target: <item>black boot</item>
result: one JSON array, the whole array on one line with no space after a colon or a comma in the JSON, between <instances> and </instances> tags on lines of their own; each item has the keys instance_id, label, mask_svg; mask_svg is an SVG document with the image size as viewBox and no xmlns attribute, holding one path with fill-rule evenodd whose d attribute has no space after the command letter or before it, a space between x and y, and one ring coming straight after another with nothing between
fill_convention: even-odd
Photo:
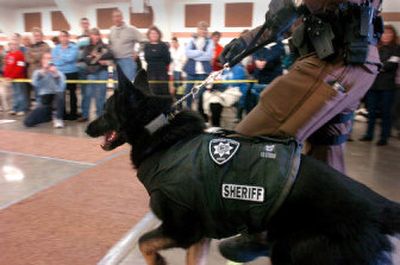
<instances>
[{"instance_id":1,"label":"black boot","mask_svg":"<svg viewBox=\"0 0 400 265\"><path fill-rule=\"evenodd\" d=\"M251 235L244 234L236 237L224 240L219 244L219 250L222 256L227 259L239 263L244 263L252 261L259 257L263 256L268 257L270 253L269 252L269 246L267 242L265 232L264 233Z\"/></svg>"}]
</instances>

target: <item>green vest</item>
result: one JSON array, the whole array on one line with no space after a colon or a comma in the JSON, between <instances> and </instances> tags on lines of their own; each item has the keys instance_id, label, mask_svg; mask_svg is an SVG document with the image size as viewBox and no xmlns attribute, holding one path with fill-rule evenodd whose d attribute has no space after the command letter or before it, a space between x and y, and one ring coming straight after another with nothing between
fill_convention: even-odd
<instances>
[{"instance_id":1,"label":"green vest","mask_svg":"<svg viewBox=\"0 0 400 265\"><path fill-rule=\"evenodd\" d=\"M179 142L170 148L152 155L141 164L138 170L138 177L150 194L155 191L161 191L172 201L177 204L201 213L202 221L205 228L205 236L212 238L219 238L228 237L245 231L254 232L264 230L266 223L283 202L290 190L298 172L301 148L299 144L293 139L280 140L261 137L247 138L239 136L227 136L223 133L205 133L189 140Z\"/></svg>"}]
</instances>

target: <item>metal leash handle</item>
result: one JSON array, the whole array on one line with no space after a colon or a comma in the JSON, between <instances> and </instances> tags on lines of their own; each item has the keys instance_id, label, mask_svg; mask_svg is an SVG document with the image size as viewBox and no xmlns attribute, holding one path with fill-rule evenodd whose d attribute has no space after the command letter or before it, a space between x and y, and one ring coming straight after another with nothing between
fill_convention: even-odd
<instances>
[{"instance_id":1,"label":"metal leash handle","mask_svg":"<svg viewBox=\"0 0 400 265\"><path fill-rule=\"evenodd\" d=\"M229 65L227 64L225 64L223 68L223 69L216 71L212 72L206 79L199 84L192 87L191 91L180 99L174 103L172 107L176 107L177 106L183 102L188 98L192 96L194 98L196 97L200 90L210 84L213 84L216 79L220 77L225 70L229 70Z\"/></svg>"}]
</instances>

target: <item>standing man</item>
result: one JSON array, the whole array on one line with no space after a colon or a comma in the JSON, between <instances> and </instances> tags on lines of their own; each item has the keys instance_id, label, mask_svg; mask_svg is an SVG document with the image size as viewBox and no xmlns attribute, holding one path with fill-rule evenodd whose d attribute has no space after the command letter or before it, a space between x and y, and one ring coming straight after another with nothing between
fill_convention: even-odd
<instances>
[{"instance_id":1,"label":"standing man","mask_svg":"<svg viewBox=\"0 0 400 265\"><path fill-rule=\"evenodd\" d=\"M118 9L113 11L112 18L114 25L110 30L110 34L109 39L111 48L117 64L119 65L126 76L131 80L135 78L137 70L137 65L136 61L140 49L139 47L139 43L147 41L145 37L137 28L126 24L124 21L122 12Z\"/></svg>"},{"instance_id":2,"label":"standing man","mask_svg":"<svg viewBox=\"0 0 400 265\"><path fill-rule=\"evenodd\" d=\"M383 21L380 15L381 0L271 0L264 25L254 29L227 45L222 55L223 59L233 65L238 60L237 55L250 48L253 44L260 45L281 39L282 34L289 29L299 15L302 16L302 23L293 34L293 41L302 56L295 63L288 74L275 79L261 95L259 103L236 127L237 132L248 135L291 136L302 142L308 139L311 145L309 154L327 163L338 170L344 172L344 146L351 127L352 114L367 91L374 81L381 63L376 45L383 31ZM274 242L259 231L255 232L250 229L247 234L223 241L220 246L221 253L230 260L246 262L268 254L269 245Z\"/></svg>"},{"instance_id":3,"label":"standing man","mask_svg":"<svg viewBox=\"0 0 400 265\"><path fill-rule=\"evenodd\" d=\"M77 43L79 50L78 67L79 79L82 80L86 80L87 78L87 66L85 62L85 59L83 55L85 49L90 43L90 38L89 34L90 28L90 23L88 18L85 17L80 19L80 24L82 32L80 36L77 37ZM88 97L88 93L86 93L86 89L87 85L85 84L80 84L81 103L82 117L78 118L77 122L83 122L87 121L83 114L84 110L83 111L85 105L87 105Z\"/></svg>"},{"instance_id":4,"label":"standing man","mask_svg":"<svg viewBox=\"0 0 400 265\"><path fill-rule=\"evenodd\" d=\"M205 21L198 22L197 32L186 46L186 53L187 61L184 67L184 71L186 72L188 81L199 80L203 80L211 73L212 69L211 61L213 56L214 49L214 45L212 40L208 36L208 25ZM199 94L198 110L206 120L208 118L204 113L203 109L202 96L204 89ZM193 83L189 82L186 88L186 93L189 93L194 85ZM187 108L191 109L192 105L192 99L190 96L187 100Z\"/></svg>"},{"instance_id":5,"label":"standing man","mask_svg":"<svg viewBox=\"0 0 400 265\"><path fill-rule=\"evenodd\" d=\"M78 71L77 63L79 52L78 46L70 41L70 36L69 32L65 31L61 31L59 35L60 44L55 47L52 52L52 56L54 65L65 75L67 80L76 80L79 78ZM77 120L77 101L76 90L77 86L76 84L68 83L67 86L67 90L69 91L70 99L70 112L67 114L65 111L65 119L72 120Z\"/></svg>"}]
</instances>

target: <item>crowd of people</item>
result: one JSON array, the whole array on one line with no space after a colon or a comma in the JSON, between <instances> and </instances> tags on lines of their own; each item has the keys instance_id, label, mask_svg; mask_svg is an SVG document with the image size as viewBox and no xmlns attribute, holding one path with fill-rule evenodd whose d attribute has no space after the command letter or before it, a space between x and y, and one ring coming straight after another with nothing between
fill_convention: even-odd
<instances>
[{"instance_id":1,"label":"crowd of people","mask_svg":"<svg viewBox=\"0 0 400 265\"><path fill-rule=\"evenodd\" d=\"M161 95L173 95L178 101L184 94L189 93L197 80L203 80L213 71L221 70L223 66L219 58L224 48L220 43L221 33L217 31L209 34L207 22L198 22L197 30L187 43L181 43L175 36L168 42L163 41L160 29L152 25L145 34L125 22L121 11L115 10L112 15L113 25L108 36L108 42L103 41L101 31L96 28L91 28L90 21L86 18L81 19L82 34L73 39L68 31L60 31L58 36L52 39L53 44L49 45L44 39L43 32L38 28L33 29L30 36L12 35L6 47L0 45L0 110L7 111L11 115L26 116L23 123L29 127L52 120L55 128L64 128L64 120L75 120L79 122L90 121L91 102L95 101L96 117L102 114L107 92L107 82L115 71L115 66L120 66L126 76L133 81L138 70L146 68L150 85L150 93ZM213 85L200 93L195 103L190 97L180 108L196 109L212 126L221 126L221 115L225 107L236 109L236 121L240 121L244 113L249 112L257 103L259 96L275 78L283 74L292 64L295 53L288 43L279 42L274 45L266 46L243 60L233 68L224 72L222 79L231 82ZM393 26L387 26L379 46L383 66L374 84L369 91L364 101L368 111L368 130L360 140L365 141L372 141L374 137L376 118L380 116L382 130L378 144L386 145L393 126L400 132L400 69L399 65L400 49L397 43L397 35ZM7 101L7 95L10 91L12 95L12 106ZM251 79L257 83L241 81ZM31 81L14 81L27 78ZM77 80L89 80L86 82L74 82ZM78 102L79 94L82 101ZM237 84L231 80L238 80Z\"/></svg>"}]
</instances>

